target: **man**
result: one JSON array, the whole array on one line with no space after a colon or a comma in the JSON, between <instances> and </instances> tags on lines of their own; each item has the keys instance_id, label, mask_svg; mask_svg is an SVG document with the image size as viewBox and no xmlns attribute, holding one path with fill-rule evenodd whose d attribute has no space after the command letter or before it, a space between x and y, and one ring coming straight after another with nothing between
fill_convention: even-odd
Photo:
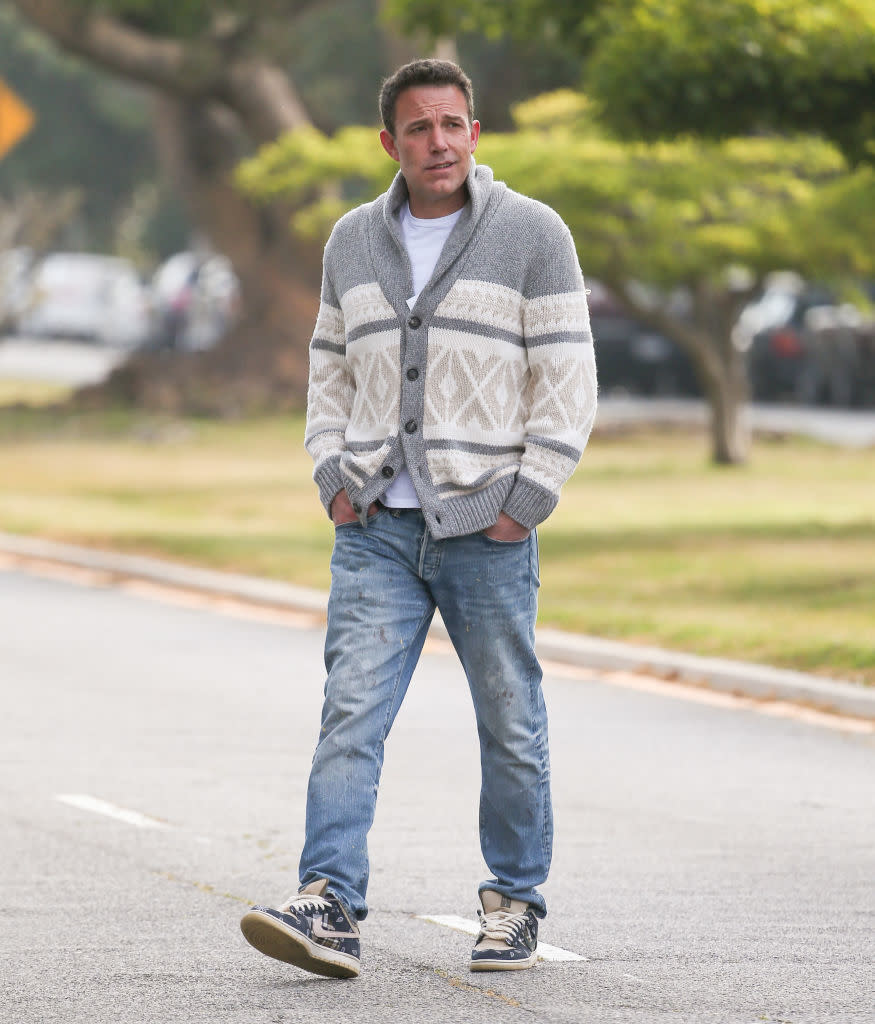
<instances>
[{"instance_id":1,"label":"man","mask_svg":"<svg viewBox=\"0 0 875 1024\"><path fill-rule=\"evenodd\" d=\"M358 921L367 916L368 832L373 820L385 741L418 660L433 613L438 607L466 673L473 699L481 748L480 847L492 877L479 885L481 929L471 956L471 970L522 969L535 963L538 922L547 912L538 887L548 876L552 839L546 714L534 644L538 566L535 527L550 514L587 441L597 407L595 365L584 286L570 232L554 211L509 189L472 160L479 136L470 81L452 62L420 60L404 66L385 82L381 91L382 145L401 168L388 192L341 218L326 245L320 310L312 342L306 442L321 498L336 528L325 654L327 673L321 732L311 770L299 893L278 909L255 907L240 923L247 940L263 953L319 974L356 977L360 964Z\"/></svg>"}]
</instances>

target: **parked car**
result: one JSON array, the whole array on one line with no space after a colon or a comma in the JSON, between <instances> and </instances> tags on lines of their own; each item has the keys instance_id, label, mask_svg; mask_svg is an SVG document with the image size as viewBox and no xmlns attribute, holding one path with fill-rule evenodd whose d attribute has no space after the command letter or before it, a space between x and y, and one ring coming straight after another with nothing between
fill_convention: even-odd
<instances>
[{"instance_id":1,"label":"parked car","mask_svg":"<svg viewBox=\"0 0 875 1024\"><path fill-rule=\"evenodd\" d=\"M735 329L736 342L746 351L753 394L759 400L789 400L802 404L826 403L841 406L875 402L875 327L872 317L848 303L840 303L831 289L804 281L795 274L781 273L770 277L761 296L744 310Z\"/></svg>"},{"instance_id":2,"label":"parked car","mask_svg":"<svg viewBox=\"0 0 875 1024\"><path fill-rule=\"evenodd\" d=\"M639 322L625 312L611 291L599 280L587 280L588 298L600 388L601 392L620 391L645 395L692 395L700 393L695 372L688 357L674 342Z\"/></svg>"},{"instance_id":3,"label":"parked car","mask_svg":"<svg viewBox=\"0 0 875 1024\"><path fill-rule=\"evenodd\" d=\"M819 398L836 406L875 405L875 318L849 303L813 308L806 316L806 327L813 337L817 349L819 375L817 383L819 387Z\"/></svg>"},{"instance_id":4,"label":"parked car","mask_svg":"<svg viewBox=\"0 0 875 1024\"><path fill-rule=\"evenodd\" d=\"M202 350L213 346L221 339L237 314L239 303L239 283L229 261L219 254L185 251L173 255L156 270L151 283L153 314L152 344L159 349Z\"/></svg>"},{"instance_id":5,"label":"parked car","mask_svg":"<svg viewBox=\"0 0 875 1024\"><path fill-rule=\"evenodd\" d=\"M55 253L47 256L33 268L23 300L23 308L18 318L18 330L24 335L86 340L133 349L146 342L149 334L151 318L148 295L133 265L126 260L89 253Z\"/></svg>"}]
</instances>

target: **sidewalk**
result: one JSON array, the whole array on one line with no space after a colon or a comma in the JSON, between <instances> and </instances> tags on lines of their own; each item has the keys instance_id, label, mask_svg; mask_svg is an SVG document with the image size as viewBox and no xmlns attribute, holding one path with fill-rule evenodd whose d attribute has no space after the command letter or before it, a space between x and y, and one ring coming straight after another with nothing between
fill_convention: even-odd
<instances>
[{"instance_id":1,"label":"sidewalk","mask_svg":"<svg viewBox=\"0 0 875 1024\"><path fill-rule=\"evenodd\" d=\"M782 700L826 711L875 720L875 688L761 665L693 655L653 647L639 646L545 628L537 630L538 655L547 660L595 669L640 673L761 700ZM171 587L231 598L267 607L325 615L328 594L315 589L249 576L190 567L150 557L134 556L0 533L0 551L14 556L108 573L113 577L144 580ZM447 636L439 617L431 629L437 636Z\"/></svg>"}]
</instances>

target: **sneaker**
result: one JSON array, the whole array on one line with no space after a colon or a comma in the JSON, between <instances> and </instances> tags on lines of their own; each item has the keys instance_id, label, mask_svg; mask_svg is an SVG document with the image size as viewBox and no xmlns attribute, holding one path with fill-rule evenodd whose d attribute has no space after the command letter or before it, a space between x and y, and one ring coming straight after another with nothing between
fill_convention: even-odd
<instances>
[{"instance_id":1,"label":"sneaker","mask_svg":"<svg viewBox=\"0 0 875 1024\"><path fill-rule=\"evenodd\" d=\"M516 900L490 890L484 890L480 895L483 910L478 910L480 930L471 955L470 970L477 971L519 970L531 967L536 963L538 920L527 902Z\"/></svg>"},{"instance_id":2,"label":"sneaker","mask_svg":"<svg viewBox=\"0 0 875 1024\"><path fill-rule=\"evenodd\" d=\"M360 970L360 939L357 925L341 902L331 894L326 894L328 880L321 879L302 888L299 893L278 909L256 905L241 918L241 929L246 940L263 954L320 975L342 978L358 977Z\"/></svg>"}]
</instances>

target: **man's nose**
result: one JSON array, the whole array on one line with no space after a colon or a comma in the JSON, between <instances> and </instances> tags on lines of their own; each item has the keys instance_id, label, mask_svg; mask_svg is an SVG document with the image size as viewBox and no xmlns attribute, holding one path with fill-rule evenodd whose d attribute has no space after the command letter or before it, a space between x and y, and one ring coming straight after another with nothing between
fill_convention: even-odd
<instances>
[{"instance_id":1,"label":"man's nose","mask_svg":"<svg viewBox=\"0 0 875 1024\"><path fill-rule=\"evenodd\" d=\"M431 148L434 150L441 150L445 149L447 145L445 137L440 127L435 127L431 134Z\"/></svg>"}]
</instances>

